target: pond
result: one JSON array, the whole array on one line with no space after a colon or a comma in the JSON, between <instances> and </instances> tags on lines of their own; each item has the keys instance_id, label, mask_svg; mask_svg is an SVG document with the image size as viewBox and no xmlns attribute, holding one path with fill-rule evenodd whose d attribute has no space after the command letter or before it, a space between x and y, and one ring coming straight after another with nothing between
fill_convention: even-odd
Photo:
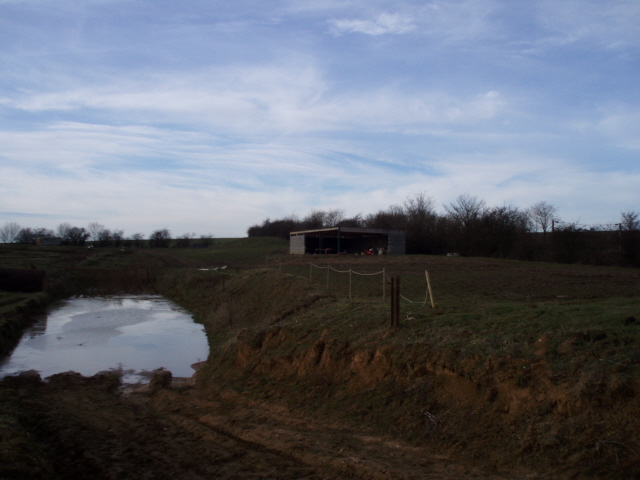
<instances>
[{"instance_id":1,"label":"pond","mask_svg":"<svg viewBox=\"0 0 640 480\"><path fill-rule=\"evenodd\" d=\"M194 322L190 314L175 304L159 296L110 296L106 297L76 297L53 304L47 314L37 320L33 326L25 331L21 340L10 356L0 361L0 378L29 370L37 370L43 378L57 373L72 371L88 376L107 370L122 370L124 383L147 383L151 371L161 368L169 369L175 377L190 377L195 372L191 365L207 359L209 350L203 326Z\"/></svg>"}]
</instances>

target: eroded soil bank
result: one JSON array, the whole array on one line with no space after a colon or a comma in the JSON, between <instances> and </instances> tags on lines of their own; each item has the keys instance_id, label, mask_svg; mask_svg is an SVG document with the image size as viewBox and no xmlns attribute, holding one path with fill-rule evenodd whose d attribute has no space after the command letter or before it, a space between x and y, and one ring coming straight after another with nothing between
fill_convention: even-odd
<instances>
[{"instance_id":1,"label":"eroded soil bank","mask_svg":"<svg viewBox=\"0 0 640 480\"><path fill-rule=\"evenodd\" d=\"M223 275L172 260L170 269L120 274L187 307L205 325L212 353L191 382L172 382L160 376L147 391L122 390L113 374L87 378L62 373L45 383L32 374L8 380L0 384L0 478L194 478L410 478L637 478L640 474L638 367L636 326L626 316L638 310L637 295L601 306L595 295L602 270L571 272L557 278L590 296L573 302L537 299L534 291L512 316L543 324L544 310L565 315L588 315L579 308L589 302L589 314L618 309L625 314L610 329L574 328L564 321L558 328L524 325L515 330L532 330L525 336L488 334L491 327L512 308L485 309L466 326L446 330L439 321L460 322L455 303L432 311L407 311L399 331L388 328L388 306L375 299L350 300L274 270L238 269ZM508 272L498 272L497 263L474 263L470 275L489 270L488 278L505 285ZM606 285L636 281L636 277L607 272ZM546 283L534 280L548 290L554 279L545 272ZM481 337L473 327L480 322L488 333ZM111 271L109 281L118 284L118 275ZM470 301L452 290L454 298ZM483 284L491 292L496 285Z\"/></svg>"},{"instance_id":2,"label":"eroded soil bank","mask_svg":"<svg viewBox=\"0 0 640 480\"><path fill-rule=\"evenodd\" d=\"M565 333L561 339L543 335L530 342L527 352L497 346L485 357L463 343L477 340L467 331L458 332L463 341L458 348L438 344L437 335L388 329L388 308L329 297L294 279L267 272L255 272L230 287L212 303L205 321L217 333L213 341L218 347L198 376L198 386L209 398L223 398L231 394L261 404L277 405L297 417L350 426L365 434L379 435L414 446L421 456L439 455L451 462L470 462L485 474L521 478L526 475L556 478L632 478L640 474L638 377L634 364L597 357L607 350L603 345L620 341L601 332ZM622 342L636 342L621 321ZM414 465L418 479L430 471ZM593 365L606 364L606 368L596 369Z\"/></svg>"}]
</instances>

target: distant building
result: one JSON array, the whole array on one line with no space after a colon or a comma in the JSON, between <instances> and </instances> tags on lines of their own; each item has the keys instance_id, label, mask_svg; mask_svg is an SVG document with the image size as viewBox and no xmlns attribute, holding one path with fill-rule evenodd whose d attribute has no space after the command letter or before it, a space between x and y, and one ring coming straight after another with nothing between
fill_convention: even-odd
<instances>
[{"instance_id":1,"label":"distant building","mask_svg":"<svg viewBox=\"0 0 640 480\"><path fill-rule=\"evenodd\" d=\"M63 239L59 237L54 237L44 238L38 237L35 242L36 245L47 246L58 246L62 245L63 241Z\"/></svg>"},{"instance_id":2,"label":"distant building","mask_svg":"<svg viewBox=\"0 0 640 480\"><path fill-rule=\"evenodd\" d=\"M372 229L348 227L334 227L320 229L290 232L290 254L363 254L370 249L374 254L406 255L406 231L399 230Z\"/></svg>"}]
</instances>

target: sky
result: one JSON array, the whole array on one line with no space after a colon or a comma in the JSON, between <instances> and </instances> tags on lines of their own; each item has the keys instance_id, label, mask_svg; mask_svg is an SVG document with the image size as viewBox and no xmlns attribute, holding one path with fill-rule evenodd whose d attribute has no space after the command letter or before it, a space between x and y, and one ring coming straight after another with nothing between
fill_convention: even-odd
<instances>
[{"instance_id":1,"label":"sky","mask_svg":"<svg viewBox=\"0 0 640 480\"><path fill-rule=\"evenodd\" d=\"M461 195L474 196L492 206L513 205L524 209L541 200L556 206L563 221L585 224L617 223L623 211L640 211L640 4L637 0L393 0L0 0L0 226L13 221L24 227L56 228L61 222L84 227L95 221L127 235L168 228L174 236L190 233L220 237L245 237L247 228L264 220L309 213L313 209L341 209L347 216L374 213L422 192L433 199L438 211Z\"/></svg>"}]
</instances>

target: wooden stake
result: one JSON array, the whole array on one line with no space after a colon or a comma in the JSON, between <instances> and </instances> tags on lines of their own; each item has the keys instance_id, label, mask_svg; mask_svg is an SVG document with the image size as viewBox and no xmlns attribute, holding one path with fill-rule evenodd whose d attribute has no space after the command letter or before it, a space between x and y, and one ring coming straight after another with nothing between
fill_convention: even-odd
<instances>
[{"instance_id":1,"label":"wooden stake","mask_svg":"<svg viewBox=\"0 0 640 480\"><path fill-rule=\"evenodd\" d=\"M425 272L427 283L428 288L429 296L431 303L432 308L435 308L434 300L430 280L429 274L427 270L425 270Z\"/></svg>"},{"instance_id":2,"label":"wooden stake","mask_svg":"<svg viewBox=\"0 0 640 480\"><path fill-rule=\"evenodd\" d=\"M386 277L385 268L383 268L382 275L382 283L383 299L383 303L386 303Z\"/></svg>"},{"instance_id":3,"label":"wooden stake","mask_svg":"<svg viewBox=\"0 0 640 480\"><path fill-rule=\"evenodd\" d=\"M391 278L391 324L393 328L398 328L400 323L400 277L396 275Z\"/></svg>"}]
</instances>

